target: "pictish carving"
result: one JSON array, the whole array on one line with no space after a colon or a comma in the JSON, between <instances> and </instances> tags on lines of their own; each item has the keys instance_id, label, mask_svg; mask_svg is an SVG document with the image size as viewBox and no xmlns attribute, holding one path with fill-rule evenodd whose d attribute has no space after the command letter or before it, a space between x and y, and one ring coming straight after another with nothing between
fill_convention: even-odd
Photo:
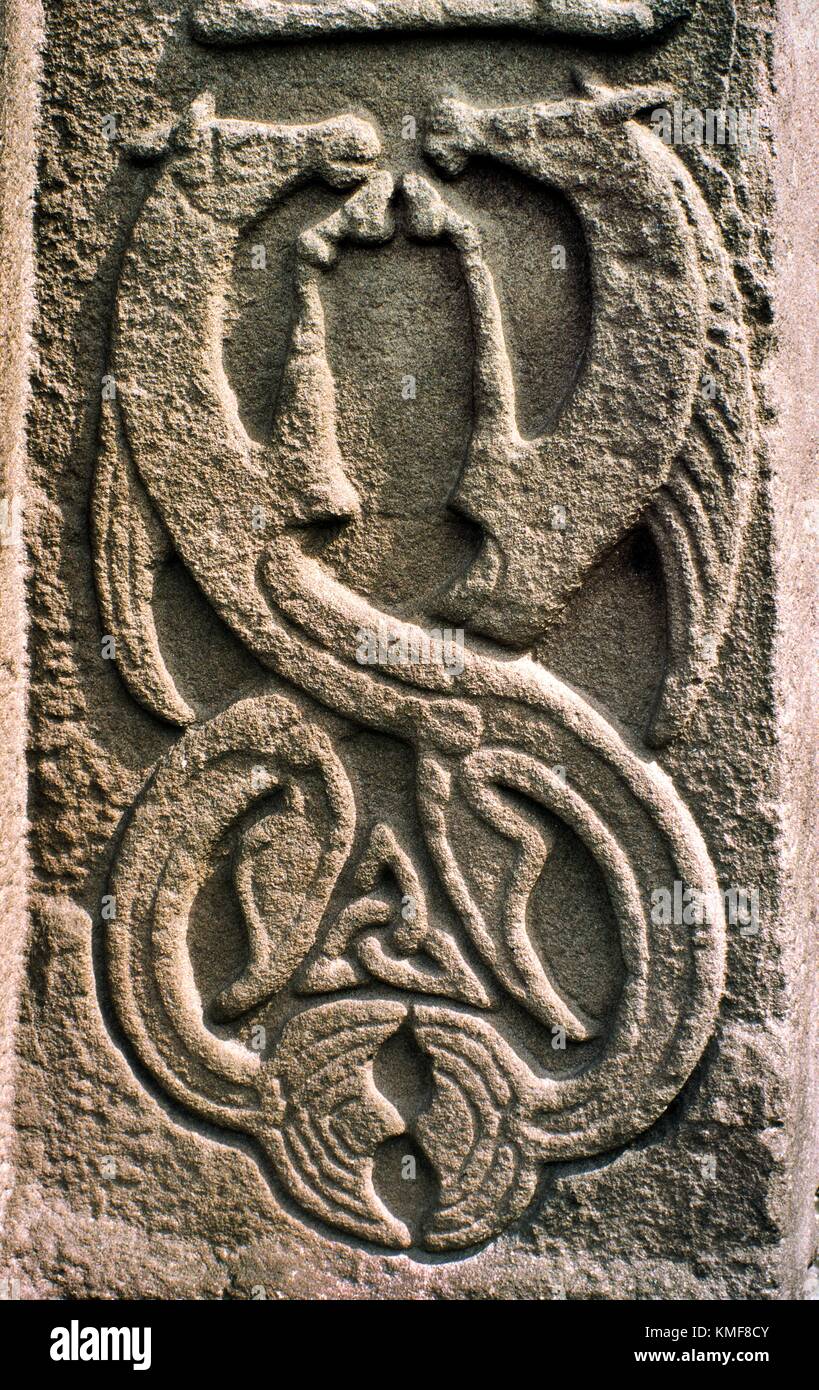
<instances>
[{"instance_id":1,"label":"pictish carving","mask_svg":"<svg viewBox=\"0 0 819 1390\"><path fill-rule=\"evenodd\" d=\"M457 5L440 0L347 0L315 0L311 3L294 3L290 0L205 0L193 11L191 27L194 37L205 43L217 45L306 40L328 36L403 33L424 34L468 29L477 30L511 28L538 35L566 35L614 40L647 38L662 32L668 25L691 12L687 0L502 0L499 4L481 0L461 0Z\"/></svg>"},{"instance_id":2,"label":"pictish carving","mask_svg":"<svg viewBox=\"0 0 819 1390\"><path fill-rule=\"evenodd\" d=\"M118 914L107 935L113 1006L141 1062L178 1103L215 1124L253 1136L292 1202L340 1234L395 1249L463 1250L495 1236L528 1209L544 1162L586 1157L624 1143L651 1125L685 1084L711 1033L722 987L725 941L717 883L700 833L669 777L580 694L533 660L528 652L608 552L639 523L652 527L667 578L669 619L668 664L647 740L659 745L681 736L716 660L731 608L753 470L748 358L731 266L705 203L681 161L638 118L667 93L585 87L560 102L485 110L447 99L430 112L423 145L431 170L400 175L379 168L376 130L353 115L301 127L221 119L203 97L152 153L163 161L134 228L119 280L110 367L118 392L104 407L93 509L98 599L128 691L155 716L184 731L137 798L111 873ZM323 288L348 247L377 247L396 236L396 210L409 238L453 249L469 300L473 370L473 432L451 503L480 528L482 544L443 594L440 617L466 631L462 663L421 661L425 630L343 584L308 541L312 527L345 524L361 507L338 442L335 383L327 353ZM478 224L449 189L473 157L497 161L565 195L588 243L593 309L591 339L574 390L551 431L535 439L521 433L499 293ZM340 191L338 208L300 233L295 249L295 312L270 438L258 443L245 430L221 359L225 288L242 231L308 179ZM574 995L531 931L534 897L553 858L557 824L568 828L599 873L616 927L624 976L615 1008L603 1017ZM161 650L152 610L156 573L174 552L223 621L271 674L271 682L203 722L178 690ZM189 954L193 907L224 844L231 844L230 880L246 935L246 962L236 978L203 1001ZM415 758L415 837L360 806L340 726L396 738ZM294 23L359 27L366 9L350 5L201 5L193 29L206 41L291 36ZM380 1147L406 1133L434 1172L435 1197L412 1230L377 1185ZM531 23L572 32L616 32L647 32L678 11L671 6L593 4L530 7ZM429 1065L430 1088L411 1123L379 1085L379 1056L397 1035L409 1036ZM651 889L680 881L711 905L695 931L655 923ZM305 845L298 875L282 870L275 821L283 808ZM357 658L358 634L386 629L408 659ZM560 1037L575 1050L572 1065L548 1067L525 1039ZM378 24L415 27L413 6L383 0ZM275 1020L261 1051L240 1040L241 1026L261 1016ZM505 869L488 885L472 841L495 846ZM149 303L139 291L145 262L163 277L164 295ZM579 518L564 535L550 521L560 500ZM710 399L697 389L706 370L720 382ZM424 23L439 26L444 12L424 7ZM264 529L249 524L254 505L264 510Z\"/></svg>"}]
</instances>

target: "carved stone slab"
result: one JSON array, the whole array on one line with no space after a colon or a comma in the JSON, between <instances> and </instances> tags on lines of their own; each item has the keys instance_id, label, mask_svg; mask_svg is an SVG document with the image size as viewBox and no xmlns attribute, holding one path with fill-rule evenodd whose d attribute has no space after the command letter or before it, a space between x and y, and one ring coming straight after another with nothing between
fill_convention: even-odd
<instances>
[{"instance_id":1,"label":"carved stone slab","mask_svg":"<svg viewBox=\"0 0 819 1390\"><path fill-rule=\"evenodd\" d=\"M770 9L723 0L311 0L202 0L153 8L46 0L34 237L35 271L26 459L11 453L3 544L29 619L29 901L11 903L27 950L12 949L7 1257L18 1288L31 1296L715 1298L801 1297L810 1255L808 865L802 708L793 693L808 596L793 580L812 534L800 460L807 434L788 394L784 344L794 315L783 295L770 199L793 191L771 141L777 62L799 72L801 36Z\"/></svg>"}]
</instances>

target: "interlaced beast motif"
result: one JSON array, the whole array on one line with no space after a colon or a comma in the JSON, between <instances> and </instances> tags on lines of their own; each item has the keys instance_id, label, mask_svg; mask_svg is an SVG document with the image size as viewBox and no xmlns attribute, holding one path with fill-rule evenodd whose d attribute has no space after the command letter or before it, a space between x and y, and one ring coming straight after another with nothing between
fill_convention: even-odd
<instances>
[{"instance_id":1,"label":"interlaced beast motif","mask_svg":"<svg viewBox=\"0 0 819 1390\"><path fill-rule=\"evenodd\" d=\"M424 148L432 166L454 185L472 157L496 160L564 194L588 241L594 308L590 343L575 389L553 429L536 439L521 432L499 298L478 225L436 176L379 169L376 131L352 115L300 128L217 118L204 98L151 151L165 161L137 220L120 275L110 368L118 394L105 405L94 505L97 593L125 683L142 706L184 731L134 804L112 875L118 915L108 938L113 1003L141 1061L180 1104L218 1125L254 1136L293 1201L345 1235L398 1249L461 1250L496 1235L528 1208L544 1162L584 1157L622 1144L651 1125L685 1084L710 1035L723 983L724 919L716 908L694 933L656 925L649 910L652 885L682 881L714 905L719 890L702 838L668 776L589 702L530 657L531 646L609 550L639 523L652 526L665 569L669 596L668 665L647 739L657 746L681 735L717 657L731 607L753 468L748 364L737 290L713 220L683 164L638 119L663 93L585 88L560 102L485 110L446 100L430 115ZM473 434L451 503L480 527L482 546L442 596L442 616L467 630L462 668L356 659L357 633L384 625L408 653L419 651L421 628L344 585L305 540L313 526L344 525L361 507L340 450L321 292L349 245L367 249L391 241L399 206L408 237L454 249L469 299L473 360ZM221 357L225 287L241 232L308 179L347 191L335 211L301 233L295 250L296 312L270 438L258 443L244 429ZM570 994L532 941L527 914L553 850L556 823L569 827L600 872L619 934L624 979L613 1017L600 1017ZM174 551L218 614L271 674L270 689L254 691L203 723L179 692L163 657L151 607L157 571ZM342 742L325 728L321 712L411 747L424 860L382 819L363 826ZM205 1006L188 954L191 910L221 846L232 836L232 882L247 929L247 959L238 977ZM391 1211L372 1178L379 1147L409 1130L436 1176L437 1196L416 1230ZM379 1056L397 1034L408 1035L428 1063L431 1091L410 1124L378 1084ZM548 1037L560 1032L576 1050L574 1066L549 1072L507 1029L509 1005ZM290 1002L262 1052L227 1034L287 991ZM465 847L474 831L507 847L509 873L493 887ZM302 848L300 877L284 873L276 817L282 807ZM557 496L570 501L583 521L561 536L550 522ZM144 264L162 273L163 295L148 302L139 289ZM196 24L215 35L224 7L210 7ZM709 401L696 388L709 367L721 385ZM269 520L259 533L246 523L255 504ZM435 905L442 894L457 928L452 931Z\"/></svg>"}]
</instances>

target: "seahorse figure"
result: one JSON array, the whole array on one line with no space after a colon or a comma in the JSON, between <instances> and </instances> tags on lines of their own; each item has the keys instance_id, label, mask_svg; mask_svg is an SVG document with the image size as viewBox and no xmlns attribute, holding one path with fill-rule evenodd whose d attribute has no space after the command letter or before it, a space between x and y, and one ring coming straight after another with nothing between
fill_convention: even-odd
<instances>
[{"instance_id":1,"label":"seahorse figure","mask_svg":"<svg viewBox=\"0 0 819 1390\"><path fill-rule=\"evenodd\" d=\"M696 936L673 942L650 914L650 888L681 880L713 905L719 892L702 838L667 776L586 702L525 654L509 661L468 646L462 673L422 664L359 666L356 634L386 621L413 652L424 635L340 583L303 544L306 526L350 518L359 504L340 459L320 286L347 241L376 244L393 236L392 202L404 197L411 236L449 240L460 256L473 319L475 429L454 501L484 528L484 548L446 601L477 633L525 647L558 612L598 559L639 519L652 518L671 579L672 653L653 733L667 738L689 715L706 645L725 620L714 617L711 586L731 572L721 520L698 524L723 503L740 515L750 481L740 315L728 263L702 199L676 158L632 117L658 94L601 92L543 106L479 112L450 102L431 124L427 150L451 175L475 152L492 155L558 187L573 202L589 242L595 310L591 342L574 395L550 435L531 441L520 436L500 310L477 230L424 178L364 170L378 149L374 132L353 117L306 128L219 121L206 104L196 105L142 210L122 269L111 361L119 396L106 413L94 510L101 607L118 640L124 680L147 708L180 725L196 722L162 661L151 612L152 575L165 546L173 546L214 607L264 665L345 719L398 737L416 748L419 815L433 862L462 926L494 979L541 1023L593 1048L572 1074L540 1075L487 1020L470 1011L347 1000L308 1008L289 1023L266 1061L206 1029L185 962L187 911L224 826L274 789L318 772L338 826L319 868L310 910L293 925L287 968L305 958L351 843L352 791L327 738L278 695L249 698L188 733L155 773L136 807L114 872L119 918L110 935L111 974L118 1009L139 1056L176 1098L219 1123L257 1135L286 1188L301 1204L343 1229L392 1246L411 1239L372 1186L373 1147L400 1123L371 1081L374 1053L408 1018L432 1062L438 1096L423 1129L441 1167L443 1200L425 1235L430 1248L460 1248L497 1231L529 1203L542 1160L584 1156L626 1141L660 1115L695 1066L712 1028L722 986L725 922L714 908ZM298 242L296 316L270 441L251 441L242 424L219 354L223 290L240 230L295 183L315 176L362 186ZM503 792L510 789L569 823L601 866L620 929L625 980L614 1020L606 1028L556 985L526 931L527 902L549 853L546 836ZM515 865L499 906L488 902L452 831L464 814L483 822L515 847ZM229 992L239 1010L254 1008L283 984L281 960L257 921L248 967ZM480 1079L472 1104L484 1120L454 1165L435 1129ZM359 1117L360 1148L338 1147L324 1110L329 1075L334 1097ZM583 523L557 546L549 518L557 486ZM722 369L720 407L697 405L699 372L709 360ZM250 784L247 762L263 753L272 771L263 789ZM165 291L149 301L140 288L146 262ZM261 535L249 523L255 505L270 519Z\"/></svg>"}]
</instances>

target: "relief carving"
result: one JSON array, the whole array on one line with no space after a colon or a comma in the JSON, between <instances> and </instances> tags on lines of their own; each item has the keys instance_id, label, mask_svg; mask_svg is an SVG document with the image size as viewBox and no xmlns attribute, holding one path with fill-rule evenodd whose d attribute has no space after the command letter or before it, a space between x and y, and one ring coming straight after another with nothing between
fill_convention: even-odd
<instances>
[{"instance_id":1,"label":"relief carving","mask_svg":"<svg viewBox=\"0 0 819 1390\"><path fill-rule=\"evenodd\" d=\"M467 29L493 29L510 28L537 35L568 35L602 39L642 39L662 32L668 25L690 13L689 0L502 0L501 4L478 0L359 0L318 0L314 3L293 3L289 0L205 0L193 12L191 26L194 37L205 43L226 44L266 41L296 41L331 35L399 33L427 34Z\"/></svg>"},{"instance_id":2,"label":"relief carving","mask_svg":"<svg viewBox=\"0 0 819 1390\"><path fill-rule=\"evenodd\" d=\"M623 1144L652 1124L684 1085L710 1036L722 987L726 935L715 874L699 831L668 776L583 697L528 654L606 553L639 523L653 528L669 592L669 661L648 738L656 745L680 736L717 656L731 605L752 476L749 370L737 292L718 232L687 169L637 118L667 93L584 88L561 102L488 111L447 100L430 114L424 151L455 191L426 174L379 170L376 131L356 116L292 127L217 118L206 97L151 149L163 163L134 228L119 280L110 367L118 395L105 404L93 505L99 603L129 692L155 716L187 730L150 777L131 813L111 876L118 914L107 935L111 996L139 1060L178 1103L217 1125L253 1136L291 1200L338 1232L393 1249L464 1250L498 1234L530 1205L544 1162L582 1158ZM444 242L457 254L470 306L473 364L473 434L451 503L482 530L480 551L442 595L440 615L468 632L461 671L419 661L356 660L357 633L385 626L408 653L422 649L424 629L341 583L309 538L321 526L343 526L361 507L339 447L321 289L348 247L377 247L394 237L399 207L407 234L422 244ZM593 299L592 334L576 387L552 430L537 439L521 434L501 306L478 226L456 198L457 180L472 156L498 161L563 193L577 215L589 248ZM270 439L259 442L246 433L221 359L226 287L241 230L309 179L339 190L340 206L299 235L295 260L296 311ZM531 938L532 896L554 854L554 822L568 827L599 870L618 931L624 979L613 1015L599 1018L571 993ZM224 622L271 673L271 690L254 691L203 723L182 697L163 658L152 612L155 574L173 550ZM413 751L419 843L405 844L396 826L361 813L341 739L278 692L282 681L341 723L392 737ZM192 906L226 837L232 837L231 879L247 933L243 971L205 1006L188 951ZM410 1132L435 1174L436 1197L415 1230L391 1210L373 1177L380 1146ZM381 1052L396 1035L409 1035L430 1066L431 1093L410 1125L377 1082ZM713 905L696 932L656 925L650 911L652 888L680 881ZM516 1008L537 1036L566 1035L573 1064L549 1069L508 1022ZM307 849L298 882L280 868L275 808L284 807ZM472 835L490 837L509 867L492 893L470 848ZM240 1028L286 998L265 1048L248 1048ZM234 5L229 13L259 25L302 6ZM556 501L566 502L579 521L565 535L549 524ZM199 11L204 33L219 37L224 6ZM587 4L559 11L590 25L605 7ZM146 264L165 288L161 300L141 292ZM668 9L606 5L653 22ZM705 370L720 382L712 400L697 389ZM342 17L360 12L354 4L311 11ZM432 904L430 875L451 916Z\"/></svg>"}]
</instances>

